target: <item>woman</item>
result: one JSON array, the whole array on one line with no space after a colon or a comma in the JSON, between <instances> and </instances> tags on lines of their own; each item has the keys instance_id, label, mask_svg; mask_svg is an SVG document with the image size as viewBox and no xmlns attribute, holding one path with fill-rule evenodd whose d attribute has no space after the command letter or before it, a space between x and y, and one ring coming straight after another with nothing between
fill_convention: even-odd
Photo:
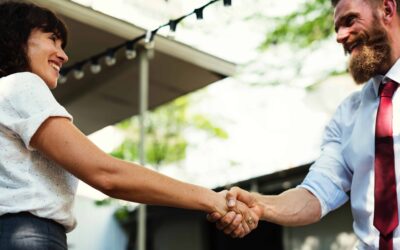
<instances>
[{"instance_id":1,"label":"woman","mask_svg":"<svg viewBox=\"0 0 400 250\"><path fill-rule=\"evenodd\" d=\"M0 249L67 249L65 233L70 231L77 225L71 213L78 178L108 195L115 198L143 203L169 206L226 214L228 210L225 199L225 193L218 193L202 187L181 182L157 173L136 164L113 158L100 150L93 144L73 125L71 116L53 97L50 90L56 87L60 69L68 59L64 51L67 41L67 33L65 25L51 11L31 4L16 2L7 2L0 5L0 168ZM235 206L235 222L225 231L235 236L242 236L256 227L258 220L257 215L242 203ZM241 217L250 218L251 223L246 223Z\"/></svg>"}]
</instances>

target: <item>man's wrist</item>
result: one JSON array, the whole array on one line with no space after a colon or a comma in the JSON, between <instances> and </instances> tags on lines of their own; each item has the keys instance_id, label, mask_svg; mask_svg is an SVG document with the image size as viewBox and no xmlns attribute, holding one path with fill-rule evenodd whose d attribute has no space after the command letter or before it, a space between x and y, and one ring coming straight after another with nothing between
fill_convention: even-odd
<instances>
[{"instance_id":1,"label":"man's wrist","mask_svg":"<svg viewBox=\"0 0 400 250\"><path fill-rule=\"evenodd\" d=\"M260 220L267 220L268 222L268 219L271 215L273 212L273 206L274 202L273 201L275 197L273 196L267 195L263 195L258 193L254 193L255 202L255 206L259 207L259 212Z\"/></svg>"}]
</instances>

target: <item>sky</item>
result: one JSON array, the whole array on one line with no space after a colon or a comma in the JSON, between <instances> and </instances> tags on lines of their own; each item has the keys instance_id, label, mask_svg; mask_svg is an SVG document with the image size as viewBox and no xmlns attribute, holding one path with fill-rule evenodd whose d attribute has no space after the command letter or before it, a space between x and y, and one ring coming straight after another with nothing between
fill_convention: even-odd
<instances>
[{"instance_id":1,"label":"sky","mask_svg":"<svg viewBox=\"0 0 400 250\"><path fill-rule=\"evenodd\" d=\"M233 77L217 82L190 96L195 101L191 108L191 112L204 114L219 126L225 129L230 137L226 140L215 139L194 131L186 131L185 135L192 146L188 148L187 158L182 162L163 167L160 172L179 179L212 188L290 168L314 161L319 156L319 147L324 127L340 101L357 88L348 76L324 79L322 84L313 93L304 89L330 69L343 69L347 63L342 50L333 40L323 44L320 50L307 49L300 53L287 46L280 46L271 51L261 53L257 48L264 37L265 32L273 26L270 22L248 19L260 10L267 16L274 17L296 10L301 1L292 0L290 6L284 1L232 0L233 6L225 7L219 2L205 9L203 21L197 21L194 17L186 20L178 28L174 38L201 50L238 64L238 74ZM157 0L113 0L73 0L75 1L147 29L153 29L173 18L186 14L209 1ZM89 137L107 152L111 151L122 138L111 126ZM292 67L290 62L303 59L303 69L300 73ZM80 185L80 193L90 193L85 185ZM167 29L159 32L164 35L169 34ZM266 84L278 81L277 85ZM102 197L98 194L90 196Z\"/></svg>"}]
</instances>

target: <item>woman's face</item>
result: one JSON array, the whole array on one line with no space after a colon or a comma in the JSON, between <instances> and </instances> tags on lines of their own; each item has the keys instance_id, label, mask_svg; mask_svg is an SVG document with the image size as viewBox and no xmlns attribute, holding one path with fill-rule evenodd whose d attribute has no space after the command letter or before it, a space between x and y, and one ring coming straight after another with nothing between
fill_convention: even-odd
<instances>
[{"instance_id":1,"label":"woman's face","mask_svg":"<svg viewBox=\"0 0 400 250\"><path fill-rule=\"evenodd\" d=\"M38 29L34 29L31 33L27 43L27 54L29 61L31 72L36 74L42 78L51 90L56 87L60 69L64 63L68 62L68 57L65 53L62 47L62 42L54 33L50 32L44 32Z\"/></svg>"}]
</instances>

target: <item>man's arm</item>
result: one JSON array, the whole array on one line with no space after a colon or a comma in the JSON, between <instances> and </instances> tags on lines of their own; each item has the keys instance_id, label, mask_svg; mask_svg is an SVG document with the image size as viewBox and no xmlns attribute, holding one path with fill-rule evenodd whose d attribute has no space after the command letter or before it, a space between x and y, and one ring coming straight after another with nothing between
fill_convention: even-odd
<instances>
[{"instance_id":1,"label":"man's arm","mask_svg":"<svg viewBox=\"0 0 400 250\"><path fill-rule=\"evenodd\" d=\"M244 203L259 217L259 219L286 226L300 226L314 223L320 220L321 216L321 206L319 200L310 192L303 188L296 188L288 190L278 195L264 195L257 193L252 193L234 186L228 193L226 197L230 208L234 208L239 200ZM228 213L224 216L217 213L213 213L208 216L208 220L211 222L216 222L217 228L234 237L238 236L235 223L235 213ZM248 223L253 218L242 218ZM247 233L245 235L241 234L240 237L244 237Z\"/></svg>"},{"instance_id":2,"label":"man's arm","mask_svg":"<svg viewBox=\"0 0 400 250\"><path fill-rule=\"evenodd\" d=\"M298 226L310 224L317 222L321 217L321 206L319 200L309 191L303 188L296 188L288 190L278 195L263 195L256 193L251 193L237 187L233 187L227 194L228 205L233 204L238 200L243 202L253 209L257 208L260 212L260 219L286 226Z\"/></svg>"}]
</instances>

